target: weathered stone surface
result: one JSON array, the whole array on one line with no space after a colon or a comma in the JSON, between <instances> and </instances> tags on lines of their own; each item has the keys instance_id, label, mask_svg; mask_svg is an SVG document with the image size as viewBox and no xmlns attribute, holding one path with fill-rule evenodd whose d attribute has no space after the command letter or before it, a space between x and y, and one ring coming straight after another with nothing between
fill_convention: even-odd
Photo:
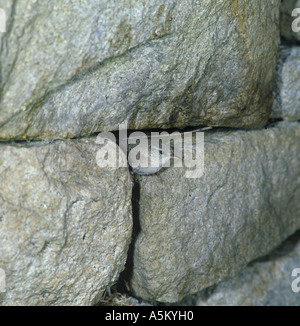
<instances>
[{"instance_id":1,"label":"weathered stone surface","mask_svg":"<svg viewBox=\"0 0 300 326\"><path fill-rule=\"evenodd\" d=\"M300 51L300 47L296 46L291 47L287 47L283 46L281 49L279 62L277 68L277 85L275 89L274 104L273 102L272 115L270 115L274 118L281 118L285 120L292 121L296 121L300 120Z\"/></svg>"},{"instance_id":2,"label":"weathered stone surface","mask_svg":"<svg viewBox=\"0 0 300 326\"><path fill-rule=\"evenodd\" d=\"M117 281L119 274L123 269L126 261L128 247L131 240L132 219L131 214L131 178L127 169L110 170L98 168L95 157L96 146L93 139L76 141L58 141L51 143L37 143L12 145L0 144L0 266L6 272L6 293L2 297L2 305L89 305L94 303L112 283Z\"/></svg>"},{"instance_id":3,"label":"weathered stone surface","mask_svg":"<svg viewBox=\"0 0 300 326\"><path fill-rule=\"evenodd\" d=\"M281 9L281 17L280 21L281 35L286 40L298 43L300 42L300 32L294 32L292 28L293 23L297 17L292 17L292 13L295 8L300 8L300 1L298 0L282 0ZM299 23L298 26L300 26Z\"/></svg>"},{"instance_id":4,"label":"weathered stone surface","mask_svg":"<svg viewBox=\"0 0 300 326\"><path fill-rule=\"evenodd\" d=\"M300 234L298 231L297 234L286 242L272 254L264 259L252 264L236 277L220 284L216 287L200 295L195 305L215 305L230 306L234 305L268 306L300 306L300 293L295 293L292 289L293 281L298 289L300 284L297 282L296 277L292 277L292 271L297 268L300 268Z\"/></svg>"},{"instance_id":5,"label":"weathered stone surface","mask_svg":"<svg viewBox=\"0 0 300 326\"><path fill-rule=\"evenodd\" d=\"M130 129L162 128L207 125L242 127L258 127L264 125L268 119L272 102L272 93L279 40L279 0L262 1L258 0L187 1L157 0L146 3L134 0L129 3L107 0L103 1L89 0L75 5L71 0L48 2L0 0L0 7L6 8L8 17L7 31L3 37L0 55L1 68L0 101L0 140L14 139L74 137L99 131L116 129L122 122L128 122Z\"/></svg>"},{"instance_id":6,"label":"weathered stone surface","mask_svg":"<svg viewBox=\"0 0 300 326\"><path fill-rule=\"evenodd\" d=\"M140 196L139 209L141 230L135 243L133 275L131 285L136 295L143 298L165 302L176 302L188 294L195 293L237 273L251 261L268 253L290 235L300 228L300 174L299 163L300 123L281 122L267 129L252 131L209 131L205 137L205 164L204 177L197 179L185 179L186 168L169 168L157 175L139 177L140 187Z\"/></svg>"}]
</instances>

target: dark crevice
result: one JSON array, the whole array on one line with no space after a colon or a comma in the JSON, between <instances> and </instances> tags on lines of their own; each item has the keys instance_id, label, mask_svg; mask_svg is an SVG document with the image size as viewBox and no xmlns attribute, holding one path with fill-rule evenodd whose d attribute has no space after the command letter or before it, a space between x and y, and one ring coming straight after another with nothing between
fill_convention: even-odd
<instances>
[{"instance_id":1,"label":"dark crevice","mask_svg":"<svg viewBox=\"0 0 300 326\"><path fill-rule=\"evenodd\" d=\"M252 131L266 129L273 127L275 127L277 123L284 121L284 118L273 118L268 120L267 124L263 128L259 129L243 128L232 127L212 126L202 125L195 127L186 127L181 129L177 128L161 129L157 128L149 129L135 129L137 130L129 129L127 131L127 136L129 137L131 133L136 132L143 132L147 135L151 135L151 132L166 132L170 133L177 132L183 133L186 132L197 131L203 128L212 128L209 130L205 130L202 132L209 133L221 132L236 131ZM12 144L28 144L33 143L31 144L38 143L51 143L56 141L75 140L86 139L96 137L103 132L96 132L88 135L82 135L68 138L64 138L58 137L59 138L39 139L28 139L20 140L22 139L10 140L0 139L0 145L3 144L7 145ZM109 132L113 134L116 138L117 144L119 139L119 130L114 130L110 131L104 131ZM294 122L300 123L300 119Z\"/></svg>"},{"instance_id":2,"label":"dark crevice","mask_svg":"<svg viewBox=\"0 0 300 326\"><path fill-rule=\"evenodd\" d=\"M140 189L140 185L137 179L137 176L134 176L134 182L132 190L132 199L131 197L132 205L133 228L132 231L132 239L128 250L127 259L124 271L120 275L119 280L117 283L116 288L117 292L123 293L128 295L133 296L129 286L133 271L134 261L134 256L135 244L141 229L139 218L139 211Z\"/></svg>"},{"instance_id":3,"label":"dark crevice","mask_svg":"<svg viewBox=\"0 0 300 326\"><path fill-rule=\"evenodd\" d=\"M267 129L271 128L276 127L277 124L284 121L284 119L282 118L273 118L269 120L265 127L265 129Z\"/></svg>"},{"instance_id":4,"label":"dark crevice","mask_svg":"<svg viewBox=\"0 0 300 326\"><path fill-rule=\"evenodd\" d=\"M285 36L281 35L281 45L288 47L297 46L299 46L299 41L295 40L293 40L285 38Z\"/></svg>"},{"instance_id":5,"label":"dark crevice","mask_svg":"<svg viewBox=\"0 0 300 326\"><path fill-rule=\"evenodd\" d=\"M299 230L289 237L274 250L270 253L267 255L256 259L248 264L248 266L252 266L256 263L262 263L267 262L274 261L282 257L286 256L293 251L295 247L298 243L300 240L300 230Z\"/></svg>"}]
</instances>

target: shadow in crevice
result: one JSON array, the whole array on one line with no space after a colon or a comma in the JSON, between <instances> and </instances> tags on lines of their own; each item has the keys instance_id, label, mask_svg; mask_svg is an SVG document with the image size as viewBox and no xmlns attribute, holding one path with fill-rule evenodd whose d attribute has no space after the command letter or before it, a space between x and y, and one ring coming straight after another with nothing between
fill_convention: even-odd
<instances>
[{"instance_id":1,"label":"shadow in crevice","mask_svg":"<svg viewBox=\"0 0 300 326\"><path fill-rule=\"evenodd\" d=\"M293 251L300 241L300 229L293 234L289 237L280 245L274 250L266 256L260 257L249 263L248 266L252 266L256 263L261 263L265 262L274 261L282 257L286 256Z\"/></svg>"},{"instance_id":2,"label":"shadow in crevice","mask_svg":"<svg viewBox=\"0 0 300 326\"><path fill-rule=\"evenodd\" d=\"M140 185L138 181L136 176L134 176L134 182L132 190L132 215L133 219L132 240L128 250L127 259L124 271L120 275L119 280L117 284L117 291L121 293L132 295L129 285L132 276L133 270L134 260L134 256L135 244L138 236L141 230L139 218L139 211L140 189Z\"/></svg>"}]
</instances>

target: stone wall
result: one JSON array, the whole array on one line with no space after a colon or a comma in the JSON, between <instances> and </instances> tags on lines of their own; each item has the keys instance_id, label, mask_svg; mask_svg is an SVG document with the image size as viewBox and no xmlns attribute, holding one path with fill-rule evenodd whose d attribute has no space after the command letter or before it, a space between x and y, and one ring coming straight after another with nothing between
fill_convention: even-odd
<instances>
[{"instance_id":1,"label":"stone wall","mask_svg":"<svg viewBox=\"0 0 300 326\"><path fill-rule=\"evenodd\" d=\"M0 0L0 7L6 12L6 31L0 34L0 273L5 279L5 291L0 292L0 305L92 305L102 303L114 289L141 301L164 304L223 305L300 305L300 293L293 292L291 272L300 266L299 252L300 204L300 34L292 30L294 8L300 7L298 1L262 0L179 1L167 0L121 2L104 0L37 2L33 0ZM154 131L157 138L158 151L150 157L153 166L134 166L133 161L142 162L143 155L154 148ZM173 139L167 160L158 140L163 132ZM199 173L195 176L189 165L178 166L179 158L199 164ZM177 151L176 140L191 136L190 147ZM139 158L132 156L137 137L139 141ZM198 154L197 142L204 139L204 146ZM119 166L112 166L114 149ZM123 135L124 127L131 131Z\"/></svg>"}]
</instances>

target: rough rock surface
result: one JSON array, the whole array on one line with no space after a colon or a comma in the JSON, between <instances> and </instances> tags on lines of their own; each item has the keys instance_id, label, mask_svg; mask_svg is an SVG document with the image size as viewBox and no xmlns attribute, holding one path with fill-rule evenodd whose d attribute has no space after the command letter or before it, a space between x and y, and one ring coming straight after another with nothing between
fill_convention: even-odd
<instances>
[{"instance_id":1,"label":"rough rock surface","mask_svg":"<svg viewBox=\"0 0 300 326\"><path fill-rule=\"evenodd\" d=\"M292 17L292 13L295 8L300 8L300 0L282 0L281 9L281 17L280 22L281 36L285 39L289 41L299 43L300 41L300 32L294 32L292 28L293 23L297 17ZM300 22L296 25L300 26Z\"/></svg>"},{"instance_id":2,"label":"rough rock surface","mask_svg":"<svg viewBox=\"0 0 300 326\"><path fill-rule=\"evenodd\" d=\"M114 130L123 122L128 122L130 129L164 128L209 125L240 127L258 127L264 125L268 119L272 103L272 93L279 40L279 0L252 0L193 1L155 0L147 3L133 0L124 5L121 1L99 0L80 1L76 6L71 0L66 1L38 2L34 0L0 0L0 4L7 12L7 31L2 37L0 56L0 140L21 139L46 139L87 135L97 131Z\"/></svg>"},{"instance_id":3,"label":"rough rock surface","mask_svg":"<svg viewBox=\"0 0 300 326\"><path fill-rule=\"evenodd\" d=\"M300 267L300 232L297 232L293 237L284 243L280 248L270 255L252 264L236 277L220 284L214 288L210 289L206 294L201 294L196 303L198 305L215 305L230 306L234 305L239 306L243 305L260 306L300 306L300 292L296 293L292 290L292 285L294 281L297 288L300 286L300 282L297 282L296 277L292 277L292 271Z\"/></svg>"},{"instance_id":4,"label":"rough rock surface","mask_svg":"<svg viewBox=\"0 0 300 326\"><path fill-rule=\"evenodd\" d=\"M292 121L296 121L300 120L300 46L296 46L290 47L283 46L281 49L279 62L277 68L277 85L275 89L275 93L273 106L272 111L272 118L281 118L285 120Z\"/></svg>"},{"instance_id":5,"label":"rough rock surface","mask_svg":"<svg viewBox=\"0 0 300 326\"><path fill-rule=\"evenodd\" d=\"M188 294L195 293L237 273L251 261L268 253L300 227L300 175L299 162L300 124L281 122L266 129L253 131L210 131L205 134L205 162L204 177L197 179L189 179L185 177L186 168L169 168L157 175L139 177L140 191L139 213L141 230L135 242L133 275L131 285L136 295L144 299L165 302L176 302Z\"/></svg>"},{"instance_id":6,"label":"rough rock surface","mask_svg":"<svg viewBox=\"0 0 300 326\"><path fill-rule=\"evenodd\" d=\"M51 143L10 144L0 144L0 267L6 272L6 292L2 297L2 305L89 305L97 302L108 286L117 281L119 274L124 268L132 229L131 194L132 184L128 169L109 170L99 168L96 163L95 154L97 147L93 139L76 141L58 141Z\"/></svg>"}]
</instances>

